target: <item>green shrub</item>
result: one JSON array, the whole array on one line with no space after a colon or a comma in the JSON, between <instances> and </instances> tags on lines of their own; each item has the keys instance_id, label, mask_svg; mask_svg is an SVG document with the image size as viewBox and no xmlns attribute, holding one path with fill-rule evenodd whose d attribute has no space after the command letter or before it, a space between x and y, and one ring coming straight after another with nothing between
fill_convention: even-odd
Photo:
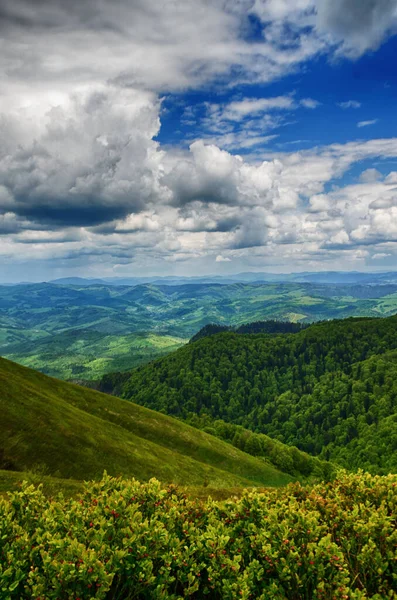
<instances>
[{"instance_id":1,"label":"green shrub","mask_svg":"<svg viewBox=\"0 0 397 600\"><path fill-rule=\"evenodd\" d=\"M113 479L105 475L102 481L88 484L79 499L46 499L40 488L24 484L20 490L0 500L0 597L5 600L84 600L93 598L110 600L206 598L232 600L236 598L266 600L397 599L397 534L396 530L397 476L379 477L361 473L357 475L343 474L335 481L308 488L297 484L263 493L247 492L240 498L222 502L190 500L175 487L164 488L155 480L142 484L134 480Z\"/></svg>"}]
</instances>

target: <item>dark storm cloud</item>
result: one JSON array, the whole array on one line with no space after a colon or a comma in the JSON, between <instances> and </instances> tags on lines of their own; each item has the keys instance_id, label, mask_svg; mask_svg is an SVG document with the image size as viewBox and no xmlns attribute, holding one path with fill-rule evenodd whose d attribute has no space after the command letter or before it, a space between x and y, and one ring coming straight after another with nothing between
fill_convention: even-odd
<instances>
[{"instance_id":1,"label":"dark storm cloud","mask_svg":"<svg viewBox=\"0 0 397 600\"><path fill-rule=\"evenodd\" d=\"M4 214L0 215L0 236L6 235L15 234L23 230L23 224L18 218L15 214L9 213Z\"/></svg>"},{"instance_id":2,"label":"dark storm cloud","mask_svg":"<svg viewBox=\"0 0 397 600\"><path fill-rule=\"evenodd\" d=\"M15 210L22 216L34 223L39 223L45 226L57 228L74 226L89 227L101 224L115 219L124 218L130 211L128 207L124 203L118 206L113 204L109 205L100 205L96 196L86 197L79 197L71 199L67 197L63 198L58 197L54 198L48 198L48 203L42 203L42 199L31 197L16 198Z\"/></svg>"}]
</instances>

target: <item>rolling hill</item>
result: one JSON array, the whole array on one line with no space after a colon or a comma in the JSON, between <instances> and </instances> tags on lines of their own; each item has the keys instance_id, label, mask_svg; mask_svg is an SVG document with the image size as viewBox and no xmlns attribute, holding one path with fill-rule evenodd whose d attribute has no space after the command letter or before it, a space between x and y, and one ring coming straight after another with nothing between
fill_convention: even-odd
<instances>
[{"instance_id":1,"label":"rolling hill","mask_svg":"<svg viewBox=\"0 0 397 600\"><path fill-rule=\"evenodd\" d=\"M102 281L68 280L63 283L46 283L0 286L0 355L53 376L68 380L96 380L105 373L131 369L163 355L183 344L203 327L211 323L237 328L247 322L275 319L303 325L315 321L355 316L388 316L397 312L397 286L391 277L378 280L354 277L340 283L337 277L318 284L314 281L266 282L192 282L186 283L170 280L129 285L111 285Z\"/></svg>"},{"instance_id":2,"label":"rolling hill","mask_svg":"<svg viewBox=\"0 0 397 600\"><path fill-rule=\"evenodd\" d=\"M33 470L44 475L81 480L101 477L105 469L110 474L147 480L155 476L163 481L189 485L216 487L276 486L288 483L292 478L261 459L252 457L214 437L169 417L123 400L53 379L4 359L0 359L0 410L2 415L0 433L0 469L11 471Z\"/></svg>"},{"instance_id":3,"label":"rolling hill","mask_svg":"<svg viewBox=\"0 0 397 600\"><path fill-rule=\"evenodd\" d=\"M127 399L187 420L216 434L244 450L247 435L242 431L224 428L226 423L236 425L290 445L327 460L336 461L348 468L364 468L375 473L397 472L397 316L388 318L339 320L314 324L297 333L277 335L221 333L200 339L159 360L139 368L129 374L104 376L101 385ZM249 445L259 445L251 439Z\"/></svg>"}]
</instances>

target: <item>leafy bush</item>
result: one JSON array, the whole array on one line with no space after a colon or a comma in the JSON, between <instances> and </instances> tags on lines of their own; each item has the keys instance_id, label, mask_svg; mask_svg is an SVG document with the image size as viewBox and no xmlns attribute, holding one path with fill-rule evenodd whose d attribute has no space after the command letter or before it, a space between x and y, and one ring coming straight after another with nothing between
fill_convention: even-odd
<instances>
[{"instance_id":1,"label":"leafy bush","mask_svg":"<svg viewBox=\"0 0 397 600\"><path fill-rule=\"evenodd\" d=\"M105 476L101 482L88 484L79 499L46 499L41 490L25 484L22 489L0 500L0 594L2 599L83 600L94 598L107 600L207 598L229 600L254 598L259 600L342 599L381 600L397 597L397 533L396 528L397 476L379 477L361 473L356 475L342 474L333 482L311 488L293 484L284 489L262 493L245 491L241 498L220 503L192 501L174 487L163 488L156 479L144 484Z\"/></svg>"}]
</instances>

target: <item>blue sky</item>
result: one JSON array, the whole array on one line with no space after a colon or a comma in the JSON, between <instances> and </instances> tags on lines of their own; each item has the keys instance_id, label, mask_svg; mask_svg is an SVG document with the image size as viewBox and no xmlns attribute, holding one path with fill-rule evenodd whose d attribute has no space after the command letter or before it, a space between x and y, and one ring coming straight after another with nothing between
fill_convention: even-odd
<instances>
[{"instance_id":1,"label":"blue sky","mask_svg":"<svg viewBox=\"0 0 397 600\"><path fill-rule=\"evenodd\" d=\"M397 64L397 0L176 0L160 3L155 0L71 0L67 7L59 0L45 0L32 11L29 0L5 1L2 10L1 31L5 43L0 64L2 83L0 99L0 281L39 280L75 275L94 277L151 274L198 274L248 271L375 270L397 267L397 123L396 108Z\"/></svg>"},{"instance_id":2,"label":"blue sky","mask_svg":"<svg viewBox=\"0 0 397 600\"><path fill-rule=\"evenodd\" d=\"M264 145L257 145L256 152L283 151L305 149L318 145L328 145L336 142L345 143L353 139L369 140L375 138L390 137L391 132L397 131L397 113L396 109L397 91L397 37L392 37L379 48L353 61L343 58L332 60L325 54L305 63L295 72L266 84L256 84L217 88L209 85L203 89L168 95L164 97L161 128L157 139L163 144L173 144L188 146L191 139L199 139L205 134L211 135L202 122L206 115L206 103L228 103L245 98L260 98L290 96L296 101L309 98L319 103L315 109L308 109L302 106L286 111L273 111L274 116L283 117L283 122L270 131L277 136ZM376 120L374 124L359 128L357 123ZM194 117L189 120L184 116L187 109L193 111ZM241 153L248 150L236 147L233 151Z\"/></svg>"}]
</instances>

